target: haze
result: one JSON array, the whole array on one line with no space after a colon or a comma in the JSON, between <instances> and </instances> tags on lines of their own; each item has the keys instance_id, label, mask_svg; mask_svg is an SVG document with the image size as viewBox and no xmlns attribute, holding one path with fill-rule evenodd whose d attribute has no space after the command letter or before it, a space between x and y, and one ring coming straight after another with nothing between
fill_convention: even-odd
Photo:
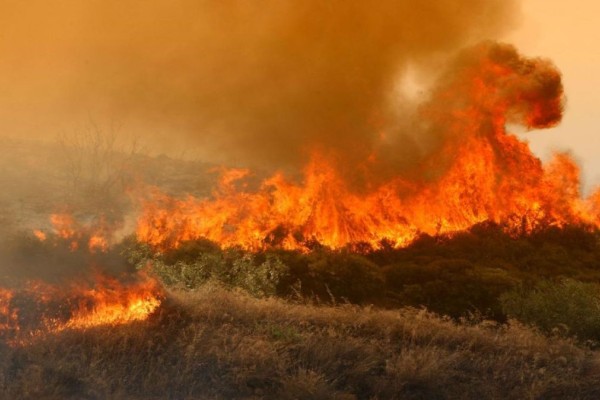
<instances>
[{"instance_id":1,"label":"haze","mask_svg":"<svg viewBox=\"0 0 600 400\"><path fill-rule=\"evenodd\" d=\"M315 147L336 148L352 161L368 156L385 130L393 153L399 158L410 157L419 150L426 138L414 138L411 100L394 91L395 84L408 68L417 69L422 77L434 76L452 54L464 46L503 34L511 29L516 12L512 2L471 0L462 2L446 1L412 2L408 1L348 2L295 2L193 1L187 0L142 2L131 0L117 3L68 1L3 2L0 20L0 121L3 135L24 138L54 138L57 134L75 131L91 120L102 126L120 125L120 135L140 137L157 152L196 151L200 157L217 162L283 168L306 160L306 152Z\"/></svg>"}]
</instances>

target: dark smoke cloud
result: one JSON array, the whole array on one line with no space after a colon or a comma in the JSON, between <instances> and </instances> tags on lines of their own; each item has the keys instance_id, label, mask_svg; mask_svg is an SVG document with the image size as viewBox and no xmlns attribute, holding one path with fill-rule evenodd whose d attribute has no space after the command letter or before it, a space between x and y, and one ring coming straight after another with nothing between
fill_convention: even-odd
<instances>
[{"instance_id":1,"label":"dark smoke cloud","mask_svg":"<svg viewBox=\"0 0 600 400\"><path fill-rule=\"evenodd\" d=\"M52 135L69 125L65 121L80 121L90 114L95 119L124 121L124 134L139 133L162 149L173 150L184 146L198 146L215 161L282 167L295 165L314 147L335 150L347 162L362 159L375 149L381 150L380 135L386 130L387 154L411 158L419 148L402 131L412 129L402 109L409 100L400 98L390 102L397 79L409 64L433 72L441 56L472 42L496 35L510 27L515 13L513 0L424 0L332 1L314 0L292 1L211 1L187 0L151 1L127 0L112 2L102 0L16 1L2 1L0 16L0 119L3 134L39 136Z\"/></svg>"}]
</instances>

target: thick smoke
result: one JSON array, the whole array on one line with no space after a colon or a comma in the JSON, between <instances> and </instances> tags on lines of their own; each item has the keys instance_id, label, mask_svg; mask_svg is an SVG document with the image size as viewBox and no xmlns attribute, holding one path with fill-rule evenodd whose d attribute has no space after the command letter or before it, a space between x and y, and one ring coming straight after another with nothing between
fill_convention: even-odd
<instances>
[{"instance_id":1,"label":"thick smoke","mask_svg":"<svg viewBox=\"0 0 600 400\"><path fill-rule=\"evenodd\" d=\"M74 250L69 241L53 236L44 242L26 234L14 235L8 239L4 238L0 244L0 288L32 280L40 280L53 283L63 283L76 279L84 279L93 280L95 275L113 276L122 280L133 279L135 271L132 266L128 264L120 254L118 249L111 249L106 252L90 252L84 245Z\"/></svg>"},{"instance_id":2,"label":"thick smoke","mask_svg":"<svg viewBox=\"0 0 600 400\"><path fill-rule=\"evenodd\" d=\"M445 55L475 41L494 36L510 27L515 12L512 0L347 1L213 1L185 0L151 1L126 0L117 2L67 0L59 2L33 1L3 3L0 18L0 122L6 135L54 135L58 129L69 129L66 121L78 122L90 115L97 121L117 120L124 124L124 134L137 134L165 151L195 146L214 161L281 168L306 160L306 153L315 149L332 151L347 164L364 159L375 150L406 160L421 151L410 123L408 100L393 92L399 77L409 66L433 73Z\"/></svg>"}]
</instances>

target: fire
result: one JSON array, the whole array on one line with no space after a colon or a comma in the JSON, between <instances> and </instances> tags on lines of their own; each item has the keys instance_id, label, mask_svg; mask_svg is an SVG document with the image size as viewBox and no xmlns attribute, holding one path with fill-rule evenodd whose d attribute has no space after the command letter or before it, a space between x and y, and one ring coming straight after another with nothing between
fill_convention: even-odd
<instances>
[{"instance_id":1,"label":"fire","mask_svg":"<svg viewBox=\"0 0 600 400\"><path fill-rule=\"evenodd\" d=\"M82 244L91 252L106 252L111 244L109 230L103 220L95 221L95 223L85 225L77 221L71 214L65 213L58 213L50 215L50 220L52 227L52 232L56 237L68 242L71 251L77 251ZM46 232L37 229L32 232L36 238L42 242L47 240L48 236Z\"/></svg>"},{"instance_id":2,"label":"fire","mask_svg":"<svg viewBox=\"0 0 600 400\"><path fill-rule=\"evenodd\" d=\"M85 329L103 325L118 325L146 319L160 306L163 298L162 288L158 281L142 271L107 274L102 268L106 262L114 262L113 255L109 254L110 233L101 219L96 223L82 224L70 214L53 214L50 218L53 227L51 232L36 230L32 234L41 242L39 246L48 246L53 249L65 248L67 257L60 260L67 263L75 261L80 269L71 276L63 276L60 283L51 283L39 280L31 280L18 283L14 282L11 287L0 287L0 338L13 345L27 344L33 338L70 329ZM67 256L73 254L72 259Z\"/></svg>"},{"instance_id":3,"label":"fire","mask_svg":"<svg viewBox=\"0 0 600 400\"><path fill-rule=\"evenodd\" d=\"M0 288L0 332L9 329L13 328L18 328L16 325L17 315L17 311L13 309L9 306L11 301L14 296L13 292L9 290Z\"/></svg>"},{"instance_id":4,"label":"fire","mask_svg":"<svg viewBox=\"0 0 600 400\"><path fill-rule=\"evenodd\" d=\"M102 325L118 325L146 319L161 303L162 295L158 281L139 273L132 282L126 283L115 278L97 273L92 279L73 281L60 286L38 281L30 281L18 289L0 289L0 335L13 342L22 342L28 338L48 333L54 333L67 329L84 329Z\"/></svg>"},{"instance_id":5,"label":"fire","mask_svg":"<svg viewBox=\"0 0 600 400\"><path fill-rule=\"evenodd\" d=\"M34 236L39 240L43 242L44 241L47 239L47 234L42 231L37 229L33 231Z\"/></svg>"},{"instance_id":6,"label":"fire","mask_svg":"<svg viewBox=\"0 0 600 400\"><path fill-rule=\"evenodd\" d=\"M578 223L599 227L600 193L583 200L579 192L579 168L567 154L558 154L546 166L532 154L527 144L508 132L506 127L509 123L522 125L529 129L555 126L561 120L564 97L559 73L549 61L521 57L512 46L486 43L465 52L422 109L423 117L443 143L408 174L396 176L383 182L373 179L367 192L353 188L331 158L316 152L304 169L301 181L295 182L278 173L263 181L258 190L248 190L239 185L247 175L247 171L233 170L223 175L220 184L211 197L176 199L157 192L144 202L137 229L137 238L159 249L176 247L186 240L207 238L225 247L238 246L252 250L275 246L287 249L306 249L313 241L334 248L362 241L377 249L384 240L396 247L405 246L420 234L448 234L466 229L482 221L494 221L514 234L526 234L543 227ZM377 157L371 153L367 161L371 174L377 174Z\"/></svg>"},{"instance_id":7,"label":"fire","mask_svg":"<svg viewBox=\"0 0 600 400\"><path fill-rule=\"evenodd\" d=\"M140 281L130 285L124 284L115 279L105 276L99 275L95 277L93 287L83 285L71 284L69 299L78 299L69 319L62 323L58 322L55 329L72 328L78 329L110 324L121 324L145 319L161 304L161 297L159 286L156 281L146 276L142 277Z\"/></svg>"}]
</instances>

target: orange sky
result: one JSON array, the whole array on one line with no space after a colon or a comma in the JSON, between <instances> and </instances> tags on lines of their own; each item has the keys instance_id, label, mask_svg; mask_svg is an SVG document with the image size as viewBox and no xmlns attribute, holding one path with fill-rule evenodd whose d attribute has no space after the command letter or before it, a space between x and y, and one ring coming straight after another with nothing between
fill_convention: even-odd
<instances>
[{"instance_id":1,"label":"orange sky","mask_svg":"<svg viewBox=\"0 0 600 400\"><path fill-rule=\"evenodd\" d=\"M523 15L519 28L507 36L506 40L512 42L526 55L549 57L562 72L567 100L566 112L561 125L553 129L534 132L525 136L530 142L532 149L544 159L555 150L570 150L575 158L582 164L586 190L600 184L600 26L597 19L600 14L600 3L593 0L574 0L566 2L561 0L526 0L522 2Z\"/></svg>"}]
</instances>

